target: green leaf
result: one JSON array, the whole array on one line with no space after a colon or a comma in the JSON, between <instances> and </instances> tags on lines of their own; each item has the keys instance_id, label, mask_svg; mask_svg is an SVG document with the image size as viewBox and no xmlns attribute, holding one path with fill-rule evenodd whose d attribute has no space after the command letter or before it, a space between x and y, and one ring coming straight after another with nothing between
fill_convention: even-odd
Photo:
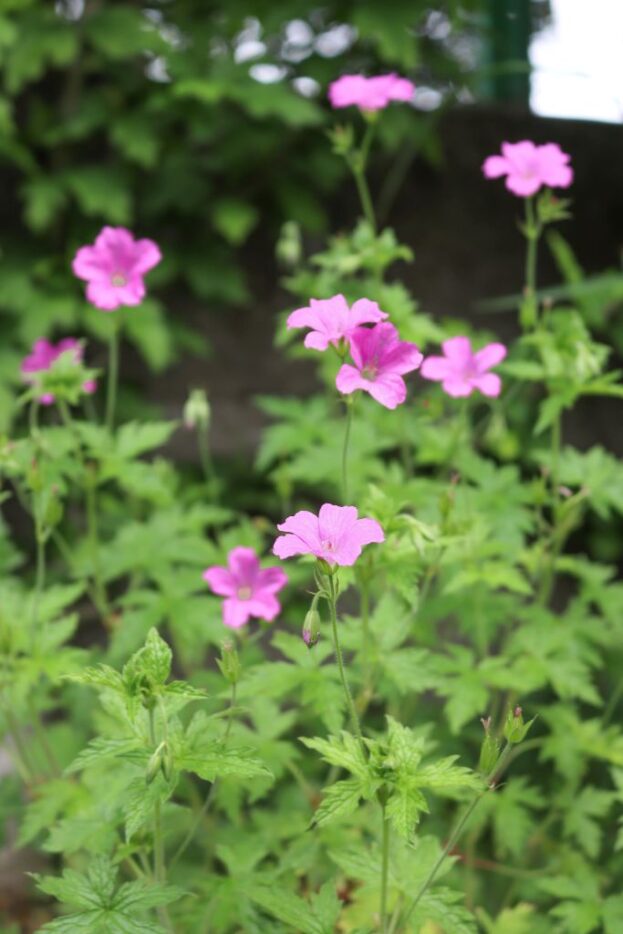
<instances>
[{"instance_id":1,"label":"green leaf","mask_svg":"<svg viewBox=\"0 0 623 934\"><path fill-rule=\"evenodd\" d=\"M270 777L272 773L257 757L254 749L242 746L225 746L222 740L204 744L200 747L183 752L174 758L176 767L182 770L193 772L203 779L212 782L218 777L228 776L244 780L257 777Z\"/></svg>"},{"instance_id":2,"label":"green leaf","mask_svg":"<svg viewBox=\"0 0 623 934\"><path fill-rule=\"evenodd\" d=\"M177 427L177 422L173 421L147 423L131 422L124 425L118 431L115 443L115 453L123 460L130 460L161 446L168 440Z\"/></svg>"},{"instance_id":3,"label":"green leaf","mask_svg":"<svg viewBox=\"0 0 623 934\"><path fill-rule=\"evenodd\" d=\"M103 166L84 166L70 169L64 176L65 185L74 195L81 210L88 216L100 217L116 224L127 224L131 221L132 207L130 191L123 175L119 170L110 169Z\"/></svg>"},{"instance_id":4,"label":"green leaf","mask_svg":"<svg viewBox=\"0 0 623 934\"><path fill-rule=\"evenodd\" d=\"M72 774L105 760L118 757L136 759L139 752L139 760L148 756L146 751L141 752L141 746L136 738L124 739L108 739L97 737L91 741L87 747L81 751L65 771L67 775Z\"/></svg>"},{"instance_id":5,"label":"green leaf","mask_svg":"<svg viewBox=\"0 0 623 934\"><path fill-rule=\"evenodd\" d=\"M351 734L346 731L342 731L339 736L331 736L327 739L301 737L300 740L305 746L318 752L327 763L343 768L362 779L369 777L369 769L359 741Z\"/></svg>"},{"instance_id":6,"label":"green leaf","mask_svg":"<svg viewBox=\"0 0 623 934\"><path fill-rule=\"evenodd\" d=\"M259 220L259 212L254 206L245 201L233 198L223 198L214 203L212 209L212 220L216 229L229 242L235 246L242 244L246 239Z\"/></svg>"},{"instance_id":7,"label":"green leaf","mask_svg":"<svg viewBox=\"0 0 623 934\"><path fill-rule=\"evenodd\" d=\"M253 885L247 891L248 896L274 917L283 922L302 934L331 934L333 928L329 929L313 912L307 902L293 894L290 890L280 886L272 885Z\"/></svg>"},{"instance_id":8,"label":"green leaf","mask_svg":"<svg viewBox=\"0 0 623 934\"><path fill-rule=\"evenodd\" d=\"M395 830L403 837L407 839L411 836L419 820L420 814L428 812L429 808L426 799L419 789L416 784L409 785L405 782L397 786L388 799L385 812Z\"/></svg>"},{"instance_id":9,"label":"green leaf","mask_svg":"<svg viewBox=\"0 0 623 934\"><path fill-rule=\"evenodd\" d=\"M361 781L355 778L339 781L323 790L323 800L314 813L312 825L322 826L339 817L345 817L355 812L363 795L364 790Z\"/></svg>"},{"instance_id":10,"label":"green leaf","mask_svg":"<svg viewBox=\"0 0 623 934\"><path fill-rule=\"evenodd\" d=\"M85 874L69 869L65 870L62 877L35 877L39 889L65 904L82 909L79 913L62 917L43 926L40 930L57 934L67 934L84 931L90 934L163 934L163 928L157 923L143 919L145 913L154 908L178 900L184 893L180 888L168 885L150 885L141 881L126 883L116 888L117 870L107 856L93 856Z\"/></svg>"}]
</instances>

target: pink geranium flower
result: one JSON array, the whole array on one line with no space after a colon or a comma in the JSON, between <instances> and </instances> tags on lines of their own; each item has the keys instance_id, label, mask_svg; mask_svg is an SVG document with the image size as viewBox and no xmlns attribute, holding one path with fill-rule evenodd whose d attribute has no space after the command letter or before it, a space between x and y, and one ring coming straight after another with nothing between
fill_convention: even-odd
<instances>
[{"instance_id":1,"label":"pink geranium flower","mask_svg":"<svg viewBox=\"0 0 623 934\"><path fill-rule=\"evenodd\" d=\"M86 296L93 305L101 310L112 311L121 306L135 306L140 304L146 293L143 276L161 261L161 253L157 245L150 239L135 240L133 234L125 228L105 226L96 239L94 245L84 246L78 249L71 266L76 276L87 281Z\"/></svg>"},{"instance_id":2,"label":"pink geranium flower","mask_svg":"<svg viewBox=\"0 0 623 934\"><path fill-rule=\"evenodd\" d=\"M425 359L421 368L421 375L426 379L442 382L442 387L446 393L454 397L468 396L476 389L486 396L497 397L501 390L501 381L499 376L488 371L506 358L507 350L502 343L492 343L474 353L469 338L462 336L449 339L442 344L443 356L432 356Z\"/></svg>"},{"instance_id":3,"label":"pink geranium flower","mask_svg":"<svg viewBox=\"0 0 623 934\"><path fill-rule=\"evenodd\" d=\"M302 510L289 517L276 528L285 533L277 538L273 547L273 553L283 559L301 554L312 554L332 565L348 566L353 565L361 553L363 545L384 542L384 533L378 522L369 518L358 519L358 508L351 506L339 506L326 503L322 506L317 516L307 510Z\"/></svg>"},{"instance_id":4,"label":"pink geranium flower","mask_svg":"<svg viewBox=\"0 0 623 934\"><path fill-rule=\"evenodd\" d=\"M359 74L351 75L344 75L330 84L328 94L331 105L335 108L342 108L352 106L356 106L365 111L377 111L386 108L391 101L410 101L414 95L415 87L412 82L395 74L390 74L368 77Z\"/></svg>"},{"instance_id":5,"label":"pink geranium flower","mask_svg":"<svg viewBox=\"0 0 623 934\"><path fill-rule=\"evenodd\" d=\"M501 147L502 155L491 155L485 161L482 167L485 177L490 179L506 176L506 187L515 194L521 197L531 197L544 186L563 188L569 187L573 179L573 171L569 165L570 156L562 151L556 143L538 145L530 141L521 141L516 143L503 142Z\"/></svg>"},{"instance_id":6,"label":"pink geranium flower","mask_svg":"<svg viewBox=\"0 0 623 934\"><path fill-rule=\"evenodd\" d=\"M229 628L238 629L248 622L249 618L257 618L273 621L282 608L275 595L287 584L287 576L281 568L275 567L261 569L259 559L252 548L238 546L229 552L227 567L214 566L205 570L202 576L215 594L226 598L223 602L223 622Z\"/></svg>"},{"instance_id":7,"label":"pink geranium flower","mask_svg":"<svg viewBox=\"0 0 623 934\"><path fill-rule=\"evenodd\" d=\"M298 328L307 327L311 329L303 341L306 347L322 351L326 350L330 343L336 346L340 340L349 340L354 330L360 325L381 322L389 316L379 308L378 304L365 298L358 300L349 308L345 298L341 293L328 299L311 299L308 307L300 308L291 313L287 320L287 328Z\"/></svg>"},{"instance_id":8,"label":"pink geranium flower","mask_svg":"<svg viewBox=\"0 0 623 934\"><path fill-rule=\"evenodd\" d=\"M76 338L66 338L59 341L56 345L45 339L40 339L34 342L31 353L25 357L21 364L20 370L24 381L35 386L38 382L36 374L50 369L53 363L64 353L70 351L76 363L81 363L83 358L83 351L82 344ZM38 400L42 405L50 405L54 403L56 397L51 393L43 393ZM90 394L96 391L97 385L95 380L86 380L82 386L84 392Z\"/></svg>"},{"instance_id":9,"label":"pink geranium flower","mask_svg":"<svg viewBox=\"0 0 623 934\"><path fill-rule=\"evenodd\" d=\"M403 375L416 369L420 366L423 356L415 344L400 341L397 330L391 323L382 323L370 328L357 327L352 333L350 341L350 352L355 366L345 363L340 369L336 378L337 389L344 394L350 394L359 389L368 392L377 402L390 409L394 409L406 399L406 387Z\"/></svg>"}]
</instances>

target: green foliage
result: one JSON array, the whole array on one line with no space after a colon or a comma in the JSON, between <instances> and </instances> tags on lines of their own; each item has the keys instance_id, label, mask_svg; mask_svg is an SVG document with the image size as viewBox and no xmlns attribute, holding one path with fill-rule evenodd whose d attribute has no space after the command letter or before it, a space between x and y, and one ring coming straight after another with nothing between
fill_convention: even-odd
<instances>
[{"instance_id":1,"label":"green foliage","mask_svg":"<svg viewBox=\"0 0 623 934\"><path fill-rule=\"evenodd\" d=\"M71 869L65 870L61 878L49 877L36 877L37 885L41 891L56 898L60 902L77 910L45 925L41 930L61 934L72 932L92 932L96 934L160 934L164 930L161 925L145 919L145 915L155 907L170 904L183 894L181 889L170 885L148 886L139 881L117 885L117 871L110 861L103 857L94 857L85 875Z\"/></svg>"},{"instance_id":2,"label":"green foliage","mask_svg":"<svg viewBox=\"0 0 623 934\"><path fill-rule=\"evenodd\" d=\"M407 402L391 412L359 392L345 460L348 498L341 475L346 408L334 388L343 346L319 355L280 320L276 342L292 360L316 361L319 391L304 399L262 397L257 403L270 422L260 442L254 478L212 465L207 444L211 413L194 392L186 412L199 440L204 476L163 456L179 423L146 415L124 394L133 418L111 428L80 394L85 379L111 377L104 352L96 371L64 355L32 385L15 394L23 347L44 333L71 328L106 343L118 324L154 370L165 368L190 335L153 296L127 313L95 314L68 279L68 260L102 223L126 223L159 241L166 257L149 286L187 287L208 304L243 302L249 291L238 266L244 245L273 240L287 216L278 246L293 304L338 294L377 301L401 334L430 354L448 338L468 333L477 349L496 337L422 312L400 277L412 251L368 216L306 258L304 233L323 231L330 197L345 177L330 148L357 169L366 162L363 135L372 125L387 158L406 141L425 143L426 121L405 106L323 132L329 113L320 100L303 96L297 76L328 82L339 71L393 69L458 77L450 46L420 29L427 5L398 2L393 15L368 1L318 11L316 3L201 4L42 3L11 0L0 16L1 153L18 177L13 197L20 220L1 259L0 300L7 338L0 356L0 401L12 436L1 438L0 726L12 773L0 791L2 825L49 866L37 880L44 931L265 933L520 934L619 932L623 923L620 885L623 845L623 740L620 681L623 589L617 579L623 488L618 458L598 445L578 451L569 444L563 415L582 398L623 395L610 332L621 281L587 281L568 244L549 232L549 243L567 284L546 304L537 293L516 301L523 330L501 367L502 396L451 398L437 385L410 376ZM201 580L205 567L224 566L235 546L250 546L270 568L276 523L295 511L347 500L382 526L385 540L333 574L310 558L291 562L275 620L253 619L238 631L223 629L222 599L250 600L244 583L223 598ZM350 21L358 35L338 63L317 52L316 37ZM567 216L569 205L544 194L536 204L538 231ZM251 39L260 63L287 69L274 84L258 81L240 48ZM305 56L286 55L293 20L311 29ZM465 5L448 14L455 40ZM53 405L38 405L40 393L55 395Z\"/></svg>"}]
</instances>

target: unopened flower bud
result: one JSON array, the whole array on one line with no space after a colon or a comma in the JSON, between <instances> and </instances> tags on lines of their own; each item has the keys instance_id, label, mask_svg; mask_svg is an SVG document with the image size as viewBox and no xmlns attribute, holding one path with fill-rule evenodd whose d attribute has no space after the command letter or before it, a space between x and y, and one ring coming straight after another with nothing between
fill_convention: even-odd
<instances>
[{"instance_id":1,"label":"unopened flower bud","mask_svg":"<svg viewBox=\"0 0 623 934\"><path fill-rule=\"evenodd\" d=\"M521 706L516 706L513 710L509 710L503 730L503 734L506 740L513 745L522 742L534 721L534 718L526 723L524 723L523 716L523 712Z\"/></svg>"},{"instance_id":2,"label":"unopened flower bud","mask_svg":"<svg viewBox=\"0 0 623 934\"><path fill-rule=\"evenodd\" d=\"M485 728L485 735L481 747L478 770L485 777L490 775L494 770L500 754L500 744L498 740L489 730L490 718L482 723L488 722Z\"/></svg>"},{"instance_id":3,"label":"unopened flower bud","mask_svg":"<svg viewBox=\"0 0 623 934\"><path fill-rule=\"evenodd\" d=\"M241 667L237 651L233 643L229 640L225 640L222 644L221 651L221 658L217 660L220 669L223 675L230 684L236 684L240 677Z\"/></svg>"},{"instance_id":4,"label":"unopened flower bud","mask_svg":"<svg viewBox=\"0 0 623 934\"><path fill-rule=\"evenodd\" d=\"M314 602L306 615L302 631L302 637L305 643L310 649L318 642L320 635L320 630L321 618Z\"/></svg>"},{"instance_id":5,"label":"unopened flower bud","mask_svg":"<svg viewBox=\"0 0 623 934\"><path fill-rule=\"evenodd\" d=\"M183 409L183 418L186 429L202 428L206 430L209 426L211 411L209 402L205 390L201 389L194 389L190 393Z\"/></svg>"},{"instance_id":6,"label":"unopened flower bud","mask_svg":"<svg viewBox=\"0 0 623 934\"><path fill-rule=\"evenodd\" d=\"M283 225L276 246L276 255L279 262L284 266L290 268L297 266L301 262L302 256L302 243L301 232L299 224L293 221L286 221Z\"/></svg>"}]
</instances>

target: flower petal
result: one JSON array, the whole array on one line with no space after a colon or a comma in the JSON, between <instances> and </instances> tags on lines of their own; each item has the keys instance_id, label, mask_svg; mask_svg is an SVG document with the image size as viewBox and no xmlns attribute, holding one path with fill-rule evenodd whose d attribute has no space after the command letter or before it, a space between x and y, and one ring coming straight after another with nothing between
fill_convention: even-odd
<instances>
[{"instance_id":1,"label":"flower petal","mask_svg":"<svg viewBox=\"0 0 623 934\"><path fill-rule=\"evenodd\" d=\"M271 593L265 591L261 591L253 595L251 599L247 602L247 607L249 615L269 621L274 620L281 610L281 605L277 598Z\"/></svg>"},{"instance_id":2,"label":"flower petal","mask_svg":"<svg viewBox=\"0 0 623 934\"><path fill-rule=\"evenodd\" d=\"M491 343L475 353L474 358L478 371L482 373L499 364L507 356L507 348L502 343Z\"/></svg>"},{"instance_id":3,"label":"flower petal","mask_svg":"<svg viewBox=\"0 0 623 934\"><path fill-rule=\"evenodd\" d=\"M87 299L96 307L102 310L109 311L115 310L122 304L119 295L119 290L107 282L89 281L86 290Z\"/></svg>"},{"instance_id":4,"label":"flower petal","mask_svg":"<svg viewBox=\"0 0 623 934\"><path fill-rule=\"evenodd\" d=\"M223 600L223 621L225 626L232 629L238 629L247 623L250 615L249 608L249 601L242 601L235 598Z\"/></svg>"},{"instance_id":5,"label":"flower petal","mask_svg":"<svg viewBox=\"0 0 623 934\"><path fill-rule=\"evenodd\" d=\"M500 395L502 385L500 377L496 374L492 373L487 373L473 379L472 382L473 386L477 389L484 395L490 397L496 397Z\"/></svg>"},{"instance_id":6,"label":"flower petal","mask_svg":"<svg viewBox=\"0 0 623 934\"><path fill-rule=\"evenodd\" d=\"M443 390L449 395L453 397L465 397L470 396L474 388L471 381L460 377L453 375L443 381L442 386Z\"/></svg>"},{"instance_id":7,"label":"flower petal","mask_svg":"<svg viewBox=\"0 0 623 934\"><path fill-rule=\"evenodd\" d=\"M440 381L448 377L451 371L451 366L446 357L436 356L432 356L424 359L420 370L420 374L424 379Z\"/></svg>"},{"instance_id":8,"label":"flower petal","mask_svg":"<svg viewBox=\"0 0 623 934\"><path fill-rule=\"evenodd\" d=\"M362 377L358 369L349 364L343 364L336 377L336 388L343 394L348 395L359 389L367 390L369 382Z\"/></svg>"},{"instance_id":9,"label":"flower petal","mask_svg":"<svg viewBox=\"0 0 623 934\"><path fill-rule=\"evenodd\" d=\"M493 155L484 160L482 167L482 171L486 178L491 179L498 178L508 173L509 169L509 165L506 159L499 155Z\"/></svg>"},{"instance_id":10,"label":"flower petal","mask_svg":"<svg viewBox=\"0 0 623 934\"><path fill-rule=\"evenodd\" d=\"M385 373L378 376L375 380L367 382L364 387L375 400L388 409L394 409L405 401L406 397L406 384L401 376L393 373Z\"/></svg>"},{"instance_id":11,"label":"flower petal","mask_svg":"<svg viewBox=\"0 0 623 934\"><path fill-rule=\"evenodd\" d=\"M387 313L382 311L377 303L365 298L356 301L352 306L350 310L350 320L352 327L368 323L377 323L387 319L388 317Z\"/></svg>"},{"instance_id":12,"label":"flower petal","mask_svg":"<svg viewBox=\"0 0 623 934\"><path fill-rule=\"evenodd\" d=\"M442 343L442 347L444 354L451 363L453 371L457 367L463 368L471 362L472 358L472 353L471 342L469 338L464 336L459 336L448 339Z\"/></svg>"},{"instance_id":13,"label":"flower petal","mask_svg":"<svg viewBox=\"0 0 623 934\"><path fill-rule=\"evenodd\" d=\"M319 536L321 542L329 541L337 546L343 537L348 535L358 517L358 509L353 506L342 506L326 503L320 508L318 519Z\"/></svg>"},{"instance_id":14,"label":"flower petal","mask_svg":"<svg viewBox=\"0 0 623 934\"><path fill-rule=\"evenodd\" d=\"M228 556L228 567L238 587L243 587L252 586L257 578L259 570L259 560L255 552L252 548L242 546L238 546L231 550Z\"/></svg>"},{"instance_id":15,"label":"flower petal","mask_svg":"<svg viewBox=\"0 0 623 934\"><path fill-rule=\"evenodd\" d=\"M281 567L270 567L260 570L256 580L256 589L271 593L275 593L281 590L288 582L288 577Z\"/></svg>"},{"instance_id":16,"label":"flower petal","mask_svg":"<svg viewBox=\"0 0 623 934\"><path fill-rule=\"evenodd\" d=\"M212 592L220 596L233 596L236 592L236 583L230 571L226 568L218 566L214 566L207 569L202 573L202 577L208 584Z\"/></svg>"}]
</instances>

